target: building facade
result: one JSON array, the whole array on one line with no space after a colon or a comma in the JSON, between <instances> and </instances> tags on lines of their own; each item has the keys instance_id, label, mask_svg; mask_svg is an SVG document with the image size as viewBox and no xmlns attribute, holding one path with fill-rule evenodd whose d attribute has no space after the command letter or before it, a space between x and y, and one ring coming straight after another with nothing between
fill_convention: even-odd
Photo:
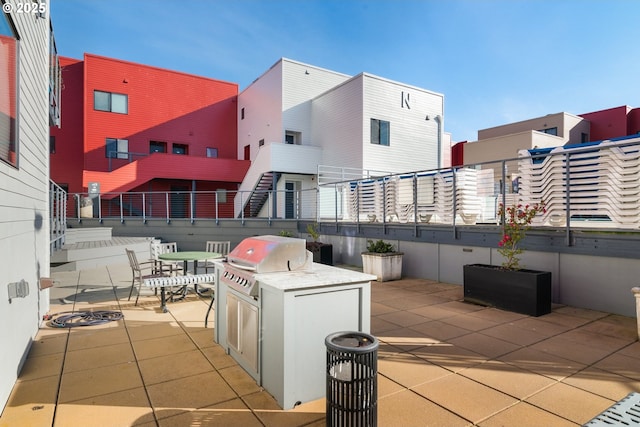
<instances>
[{"instance_id":1,"label":"building facade","mask_svg":"<svg viewBox=\"0 0 640 427\"><path fill-rule=\"evenodd\" d=\"M88 193L90 197L100 194L100 214L108 215L110 211L123 209L138 212L142 210L150 217L163 216L168 208L172 217L206 216L205 208L213 215L214 203L203 200L195 202L185 195L191 191L210 191L212 199L220 201L219 209L230 217L232 202L224 202L227 192L234 192L243 178L250 162L236 159L236 109L238 88L235 84L85 53L83 61L62 57L64 86L62 104L65 111L60 129L51 129L51 167L53 180L71 193ZM115 195L122 192L169 192L169 202L160 193L157 199L135 197L123 202ZM94 203L94 214L98 208Z\"/></svg>"},{"instance_id":2,"label":"building facade","mask_svg":"<svg viewBox=\"0 0 640 427\"><path fill-rule=\"evenodd\" d=\"M516 158L519 150L556 147L617 138L638 134L640 130L640 108L632 108L627 105L579 115L562 112L485 129L478 131L478 140L473 142L461 142L455 145L452 150L452 156L455 160L454 165L471 164L507 159Z\"/></svg>"},{"instance_id":3,"label":"building facade","mask_svg":"<svg viewBox=\"0 0 640 427\"><path fill-rule=\"evenodd\" d=\"M391 173L440 167L450 150L443 150L443 139L450 140L444 132L444 97L440 94L364 73L351 76L282 58L239 94L235 84L88 54L82 60L62 58L64 88L61 101L66 113L60 129L52 129L51 167L53 180L71 193L86 193L93 206L93 215L109 216L115 212L143 213L147 216L198 217L274 216L284 218L298 218L317 208L317 187L322 178L322 166L366 173ZM171 201L156 200L132 196L144 192L169 193ZM188 192L210 191L215 201L190 198ZM79 199L77 205L70 208L70 216L83 207ZM131 194L131 201L120 198L122 191Z\"/></svg>"},{"instance_id":4,"label":"building facade","mask_svg":"<svg viewBox=\"0 0 640 427\"><path fill-rule=\"evenodd\" d=\"M315 202L324 198L306 190L317 188L318 184L345 175L362 177L368 174L379 174L436 168L442 164L442 142L444 138L444 95L365 73L350 76L291 60L282 58L240 94L238 104L238 156L252 160L252 165L240 188L252 196L236 201L236 217L250 206L249 211L261 216L269 215L288 218L304 216L302 209L317 209ZM280 190L285 195L278 200L267 200L260 196L273 189ZM322 208L333 212L335 207L330 200ZM330 178L321 171L333 170Z\"/></svg>"},{"instance_id":5,"label":"building facade","mask_svg":"<svg viewBox=\"0 0 640 427\"><path fill-rule=\"evenodd\" d=\"M49 291L44 284L50 272L49 235L49 125L55 125L60 117L59 109L57 57L47 2L23 0L3 1L3 11L0 15L0 201L0 255L4 268L0 269L0 281L5 292L0 300L0 321L6 326L0 330L1 349L0 354L0 411L5 407L11 391L39 328L43 315L49 311ZM28 9L35 13L16 13Z\"/></svg>"}]
</instances>

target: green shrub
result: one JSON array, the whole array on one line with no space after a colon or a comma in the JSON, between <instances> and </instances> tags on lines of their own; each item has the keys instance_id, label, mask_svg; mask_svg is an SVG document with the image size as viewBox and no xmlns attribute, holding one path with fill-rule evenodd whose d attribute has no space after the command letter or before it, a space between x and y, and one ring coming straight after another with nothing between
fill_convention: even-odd
<instances>
[{"instance_id":1,"label":"green shrub","mask_svg":"<svg viewBox=\"0 0 640 427\"><path fill-rule=\"evenodd\" d=\"M367 251L375 253L390 253L395 252L395 246L390 243L388 243L382 240L375 241L371 240L367 240Z\"/></svg>"}]
</instances>

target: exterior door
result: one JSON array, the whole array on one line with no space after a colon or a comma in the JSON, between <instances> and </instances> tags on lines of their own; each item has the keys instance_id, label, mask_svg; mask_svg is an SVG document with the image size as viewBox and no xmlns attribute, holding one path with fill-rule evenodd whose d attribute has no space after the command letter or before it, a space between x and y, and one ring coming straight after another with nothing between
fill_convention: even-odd
<instances>
[{"instance_id":1,"label":"exterior door","mask_svg":"<svg viewBox=\"0 0 640 427\"><path fill-rule=\"evenodd\" d=\"M285 219L295 219L299 217L299 199L298 195L300 186L300 181L286 181L285 184Z\"/></svg>"},{"instance_id":2,"label":"exterior door","mask_svg":"<svg viewBox=\"0 0 640 427\"><path fill-rule=\"evenodd\" d=\"M170 201L170 216L173 218L188 218L188 206L189 198L188 187L180 186L171 186Z\"/></svg>"}]
</instances>

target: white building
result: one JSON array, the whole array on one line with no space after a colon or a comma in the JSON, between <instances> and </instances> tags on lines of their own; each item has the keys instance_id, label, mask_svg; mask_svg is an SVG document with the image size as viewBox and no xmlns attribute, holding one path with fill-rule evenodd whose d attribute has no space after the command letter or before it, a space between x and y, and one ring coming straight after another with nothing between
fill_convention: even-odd
<instances>
[{"instance_id":1,"label":"white building","mask_svg":"<svg viewBox=\"0 0 640 427\"><path fill-rule=\"evenodd\" d=\"M4 325L0 330L0 411L4 408L44 315L49 309L49 291L40 289L40 279L49 276L50 269L49 198L49 125L57 122L57 112L50 116L50 101L55 104L55 94L58 87L55 82L57 71L50 76L50 58L55 66L58 57L49 50L54 47L47 1L9 0L3 3L3 12L0 17L0 201L0 257L3 266L0 270L0 322Z\"/></svg>"},{"instance_id":2,"label":"white building","mask_svg":"<svg viewBox=\"0 0 640 427\"><path fill-rule=\"evenodd\" d=\"M315 209L316 192L303 190L315 189L319 180L337 178L341 176L366 176L371 173L395 173L436 168L442 165L442 159L447 158L442 149L444 138L449 138L443 133L444 95L365 73L351 76L282 58L241 93L238 100L238 158L252 160L252 165L240 188L247 196L236 198L236 217L241 212L254 188L263 191L263 199L253 192L250 215L296 218L305 209ZM274 188L281 190L294 190L278 200L267 199L265 192Z\"/></svg>"}]
</instances>

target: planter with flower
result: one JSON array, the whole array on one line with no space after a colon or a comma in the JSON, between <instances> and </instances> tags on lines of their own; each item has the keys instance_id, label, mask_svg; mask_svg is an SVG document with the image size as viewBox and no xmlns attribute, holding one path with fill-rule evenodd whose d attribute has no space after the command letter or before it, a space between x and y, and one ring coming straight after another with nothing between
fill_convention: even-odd
<instances>
[{"instance_id":1,"label":"planter with flower","mask_svg":"<svg viewBox=\"0 0 640 427\"><path fill-rule=\"evenodd\" d=\"M498 252L505 258L501 266L478 264L464 265L464 301L489 306L534 316L540 316L551 312L551 272L524 269L520 266L520 256L524 251L520 244L526 233L531 227L532 220L537 214L545 212L545 203L541 202L533 205L521 205L506 207L500 204L499 217L505 216L502 238L498 244Z\"/></svg>"}]
</instances>

